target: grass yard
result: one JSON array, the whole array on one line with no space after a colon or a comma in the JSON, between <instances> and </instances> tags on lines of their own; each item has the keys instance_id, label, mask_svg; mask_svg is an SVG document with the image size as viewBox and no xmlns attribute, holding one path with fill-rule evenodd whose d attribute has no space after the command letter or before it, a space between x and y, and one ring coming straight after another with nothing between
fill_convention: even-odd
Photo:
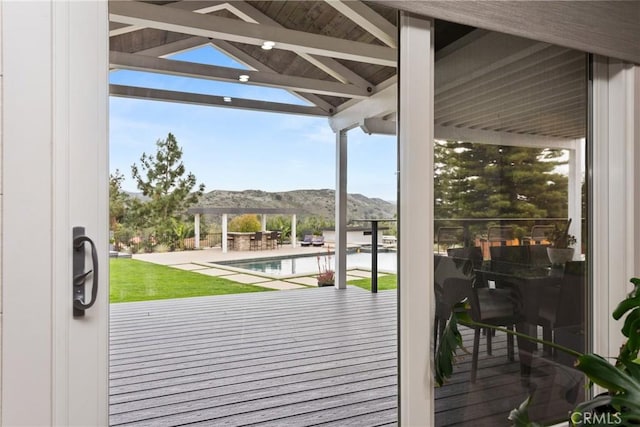
<instances>
[{"instance_id":1,"label":"grass yard","mask_svg":"<svg viewBox=\"0 0 640 427\"><path fill-rule=\"evenodd\" d=\"M110 262L110 302L113 303L191 297L265 291L270 290L265 288L237 283L223 278L209 276L205 275L132 259L124 259L112 258Z\"/></svg>"},{"instance_id":2,"label":"grass yard","mask_svg":"<svg viewBox=\"0 0 640 427\"><path fill-rule=\"evenodd\" d=\"M384 276L378 278L378 291L389 290L395 290L397 287L397 275L393 274L388 275ZM348 284L360 287L367 290L371 289L371 278L363 278L365 279L352 280L347 282Z\"/></svg>"}]
</instances>

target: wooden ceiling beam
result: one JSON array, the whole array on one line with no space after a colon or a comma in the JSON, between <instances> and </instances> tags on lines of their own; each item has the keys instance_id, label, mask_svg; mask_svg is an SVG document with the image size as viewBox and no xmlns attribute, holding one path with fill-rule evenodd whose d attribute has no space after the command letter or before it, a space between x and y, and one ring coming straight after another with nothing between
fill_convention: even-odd
<instances>
[{"instance_id":1,"label":"wooden ceiling beam","mask_svg":"<svg viewBox=\"0 0 640 427\"><path fill-rule=\"evenodd\" d=\"M109 5L109 16L112 21L182 33L261 46L265 40L276 42L276 48L373 64L396 67L396 53L395 49L294 30L279 27L247 23L242 21L169 8L146 3L111 1Z\"/></svg>"},{"instance_id":2,"label":"wooden ceiling beam","mask_svg":"<svg viewBox=\"0 0 640 427\"><path fill-rule=\"evenodd\" d=\"M393 83L383 89L379 89L375 94L366 99L358 101L352 105L339 111L329 119L329 124L334 132L351 129L360 125L365 118L373 118L380 117L395 112L397 108L397 83Z\"/></svg>"},{"instance_id":3,"label":"wooden ceiling beam","mask_svg":"<svg viewBox=\"0 0 640 427\"><path fill-rule=\"evenodd\" d=\"M331 6L362 28L371 34L391 48L397 48L397 28L383 17L368 6L358 0L351 0L347 1L341 0L324 0Z\"/></svg>"},{"instance_id":4,"label":"wooden ceiling beam","mask_svg":"<svg viewBox=\"0 0 640 427\"><path fill-rule=\"evenodd\" d=\"M237 61L254 70L270 72L275 72L272 68L259 61L230 43L222 40L211 40L209 42L212 46L233 58ZM291 92L293 95L297 96L314 104L328 113L332 113L334 109L334 106L315 94Z\"/></svg>"},{"instance_id":5,"label":"wooden ceiling beam","mask_svg":"<svg viewBox=\"0 0 640 427\"><path fill-rule=\"evenodd\" d=\"M190 37L176 41L151 48L134 52L137 54L156 57L164 57L196 48L207 45L210 41L206 38L200 37Z\"/></svg>"},{"instance_id":6,"label":"wooden ceiling beam","mask_svg":"<svg viewBox=\"0 0 640 427\"><path fill-rule=\"evenodd\" d=\"M363 88L373 88L372 84L334 59L328 57L309 54L302 52L295 52L301 57L337 80L343 83L350 83ZM244 1L235 1L228 4L228 10L240 18L248 22L253 22L283 28L280 24L257 9Z\"/></svg>"},{"instance_id":7,"label":"wooden ceiling beam","mask_svg":"<svg viewBox=\"0 0 640 427\"><path fill-rule=\"evenodd\" d=\"M323 117L329 114L315 106L304 106L239 98L231 98L231 102L226 102L222 96L207 95L147 88L110 84L110 95L119 97L170 102L241 109L292 114L299 115L319 116Z\"/></svg>"},{"instance_id":8,"label":"wooden ceiling beam","mask_svg":"<svg viewBox=\"0 0 640 427\"><path fill-rule=\"evenodd\" d=\"M332 96L352 98L365 98L369 96L367 91L352 85L329 81L293 76L261 71L256 71L166 59L114 51L110 51L110 67L117 68L165 74L219 81L238 83L240 74L249 76L249 80L246 84L269 87L275 87L293 91L314 93Z\"/></svg>"},{"instance_id":9,"label":"wooden ceiling beam","mask_svg":"<svg viewBox=\"0 0 640 427\"><path fill-rule=\"evenodd\" d=\"M181 1L168 4L164 6L177 9L191 11L197 13L205 14L225 9L227 5L227 1L207 1L192 0L188 1ZM133 32L145 28L141 26L136 26L115 22L109 22L109 37Z\"/></svg>"}]
</instances>

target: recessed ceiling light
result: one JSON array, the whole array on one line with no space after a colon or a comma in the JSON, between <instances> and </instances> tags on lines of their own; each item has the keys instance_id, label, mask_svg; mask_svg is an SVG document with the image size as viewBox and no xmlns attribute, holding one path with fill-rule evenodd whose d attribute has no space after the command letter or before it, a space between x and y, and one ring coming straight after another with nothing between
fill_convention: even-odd
<instances>
[{"instance_id":1,"label":"recessed ceiling light","mask_svg":"<svg viewBox=\"0 0 640 427\"><path fill-rule=\"evenodd\" d=\"M263 50L270 50L275 46L275 42L271 41L265 41L262 46L261 46Z\"/></svg>"},{"instance_id":2,"label":"recessed ceiling light","mask_svg":"<svg viewBox=\"0 0 640 427\"><path fill-rule=\"evenodd\" d=\"M224 96L226 97L223 97L224 102L231 102L232 100L232 98L228 96Z\"/></svg>"},{"instance_id":3,"label":"recessed ceiling light","mask_svg":"<svg viewBox=\"0 0 640 427\"><path fill-rule=\"evenodd\" d=\"M242 82L247 82L249 80L249 76L247 75L240 75L239 77L239 81Z\"/></svg>"}]
</instances>

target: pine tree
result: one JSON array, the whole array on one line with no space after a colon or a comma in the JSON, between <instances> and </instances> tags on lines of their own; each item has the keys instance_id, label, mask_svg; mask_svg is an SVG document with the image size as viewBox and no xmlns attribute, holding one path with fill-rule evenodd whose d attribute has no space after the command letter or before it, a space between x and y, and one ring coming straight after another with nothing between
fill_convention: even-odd
<instances>
[{"instance_id":1,"label":"pine tree","mask_svg":"<svg viewBox=\"0 0 640 427\"><path fill-rule=\"evenodd\" d=\"M156 141L157 150L155 155L142 154L139 167L134 163L131 168L132 176L136 181L137 187L144 196L148 197L148 201L135 203L136 217L142 221L140 225L153 229L154 237L157 242L176 246L175 227L176 221L181 221L188 207L196 203L204 191L204 184L199 184L197 191L191 192L196 185L196 177L190 172L185 175L186 170L181 160L183 152L173 134L169 133L166 139Z\"/></svg>"},{"instance_id":2,"label":"pine tree","mask_svg":"<svg viewBox=\"0 0 640 427\"><path fill-rule=\"evenodd\" d=\"M435 218L534 218L567 217L567 177L556 171L557 167L566 163L561 150L504 146L451 141L438 141L435 146L434 156L435 164Z\"/></svg>"}]
</instances>

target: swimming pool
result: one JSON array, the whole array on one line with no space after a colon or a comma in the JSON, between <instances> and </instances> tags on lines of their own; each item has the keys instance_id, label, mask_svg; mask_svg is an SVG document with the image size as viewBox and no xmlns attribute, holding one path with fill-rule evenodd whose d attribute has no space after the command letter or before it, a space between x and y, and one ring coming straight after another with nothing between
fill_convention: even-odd
<instances>
[{"instance_id":1,"label":"swimming pool","mask_svg":"<svg viewBox=\"0 0 640 427\"><path fill-rule=\"evenodd\" d=\"M318 273L318 260L316 255L311 256L274 258L220 262L218 263L234 267L263 273L271 275L282 276ZM360 268L371 269L371 253L352 253L347 255L347 268ZM397 255L394 251L393 252L378 253L378 269L381 271L389 271L393 272L397 271ZM332 254L329 267L334 268L334 257ZM322 263L324 255L320 255Z\"/></svg>"}]
</instances>

